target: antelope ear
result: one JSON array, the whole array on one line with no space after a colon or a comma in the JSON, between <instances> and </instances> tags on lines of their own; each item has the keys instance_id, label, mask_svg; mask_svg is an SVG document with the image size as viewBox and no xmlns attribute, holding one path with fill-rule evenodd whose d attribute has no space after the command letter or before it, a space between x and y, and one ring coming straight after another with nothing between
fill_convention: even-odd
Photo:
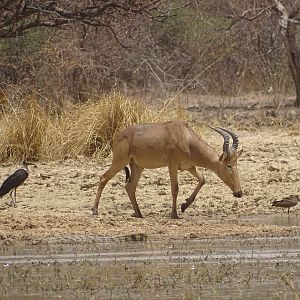
<instances>
[{"instance_id":1,"label":"antelope ear","mask_svg":"<svg viewBox=\"0 0 300 300\"><path fill-rule=\"evenodd\" d=\"M219 161L223 161L222 162L226 159L227 155L227 152L223 152L219 159Z\"/></svg>"},{"instance_id":2,"label":"antelope ear","mask_svg":"<svg viewBox=\"0 0 300 300\"><path fill-rule=\"evenodd\" d=\"M241 157L239 156L243 153L243 149L239 150L237 153L237 157Z\"/></svg>"}]
</instances>

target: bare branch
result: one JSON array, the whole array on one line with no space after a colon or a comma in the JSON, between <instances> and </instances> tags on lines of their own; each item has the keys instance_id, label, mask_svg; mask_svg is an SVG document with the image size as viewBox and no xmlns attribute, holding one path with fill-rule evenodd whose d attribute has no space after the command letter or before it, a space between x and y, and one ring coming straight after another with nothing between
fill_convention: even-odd
<instances>
[{"instance_id":1,"label":"bare branch","mask_svg":"<svg viewBox=\"0 0 300 300\"><path fill-rule=\"evenodd\" d=\"M117 22L119 16L123 20L127 18L137 18L140 16L145 16L149 18L155 17L155 11L162 0L150 0L144 1L140 0L134 1L130 1L122 0L118 1L96 0L78 1L70 2L66 0L59 0L55 1L49 0L11 0L7 0L0 3L0 38L6 38L24 35L29 30L38 27L57 27L62 28L74 23L80 23L95 27L105 27L109 29L120 44L123 45L117 38L114 28L114 22ZM167 12L164 16L168 15L169 12Z\"/></svg>"},{"instance_id":2,"label":"bare branch","mask_svg":"<svg viewBox=\"0 0 300 300\"><path fill-rule=\"evenodd\" d=\"M259 18L261 16L275 7L275 5L271 5L263 9L256 13L255 14L256 9L255 8L251 9L248 9L241 14L242 15L234 16L226 16L232 20L228 27L222 28L217 29L219 30L230 30L233 26L237 24L241 21L245 20L250 22L255 20ZM247 16L250 14L252 14L251 16ZM254 15L253 13L254 11Z\"/></svg>"}]
</instances>

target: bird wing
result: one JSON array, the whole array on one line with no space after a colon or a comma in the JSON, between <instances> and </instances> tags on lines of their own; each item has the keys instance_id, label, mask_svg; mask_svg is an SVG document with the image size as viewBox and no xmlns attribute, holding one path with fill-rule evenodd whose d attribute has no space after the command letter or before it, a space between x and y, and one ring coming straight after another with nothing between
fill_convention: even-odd
<instances>
[{"instance_id":1,"label":"bird wing","mask_svg":"<svg viewBox=\"0 0 300 300\"><path fill-rule=\"evenodd\" d=\"M287 197L281 200L277 200L272 203L272 206L285 207L291 207L295 206L298 202L299 201L295 201Z\"/></svg>"},{"instance_id":2,"label":"bird wing","mask_svg":"<svg viewBox=\"0 0 300 300\"><path fill-rule=\"evenodd\" d=\"M28 173L27 171L23 169L19 169L12 174L5 180L0 188L0 197L4 196L5 195L11 191L12 189L16 188L22 184L27 178L28 177Z\"/></svg>"},{"instance_id":3,"label":"bird wing","mask_svg":"<svg viewBox=\"0 0 300 300\"><path fill-rule=\"evenodd\" d=\"M276 200L272 202L272 206L275 206L280 205L281 200Z\"/></svg>"}]
</instances>

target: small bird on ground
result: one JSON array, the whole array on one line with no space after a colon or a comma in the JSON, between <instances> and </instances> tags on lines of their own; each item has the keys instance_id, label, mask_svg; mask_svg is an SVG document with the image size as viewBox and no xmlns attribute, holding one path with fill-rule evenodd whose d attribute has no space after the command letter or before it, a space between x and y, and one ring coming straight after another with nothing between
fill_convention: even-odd
<instances>
[{"instance_id":1,"label":"small bird on ground","mask_svg":"<svg viewBox=\"0 0 300 300\"><path fill-rule=\"evenodd\" d=\"M298 195L291 195L287 197L286 197L281 200L277 200L272 203L272 206L287 208L288 208L288 214L290 209L290 208L296 206L300 200L300 196Z\"/></svg>"},{"instance_id":2,"label":"small bird on ground","mask_svg":"<svg viewBox=\"0 0 300 300\"><path fill-rule=\"evenodd\" d=\"M24 161L22 163L22 168L18 169L5 180L0 188L0 197L2 197L10 192L11 202L6 204L10 206L16 206L16 190L27 178L29 174L29 165L32 165L37 166L33 163L25 161ZM14 198L12 195L14 191Z\"/></svg>"}]
</instances>

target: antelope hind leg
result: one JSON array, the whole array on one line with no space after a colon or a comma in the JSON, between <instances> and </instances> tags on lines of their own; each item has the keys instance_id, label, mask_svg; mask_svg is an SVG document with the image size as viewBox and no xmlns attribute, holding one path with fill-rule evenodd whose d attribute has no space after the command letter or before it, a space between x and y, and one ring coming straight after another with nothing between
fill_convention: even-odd
<instances>
[{"instance_id":1,"label":"antelope hind leg","mask_svg":"<svg viewBox=\"0 0 300 300\"><path fill-rule=\"evenodd\" d=\"M132 216L134 217L141 218L143 217L141 213L138 205L136 200L136 196L135 194L137 185L141 176L143 169L138 166L133 162L131 162L130 165L131 173L128 181L125 187L126 190L129 198L131 202L132 206L134 210L134 214Z\"/></svg>"}]
</instances>

